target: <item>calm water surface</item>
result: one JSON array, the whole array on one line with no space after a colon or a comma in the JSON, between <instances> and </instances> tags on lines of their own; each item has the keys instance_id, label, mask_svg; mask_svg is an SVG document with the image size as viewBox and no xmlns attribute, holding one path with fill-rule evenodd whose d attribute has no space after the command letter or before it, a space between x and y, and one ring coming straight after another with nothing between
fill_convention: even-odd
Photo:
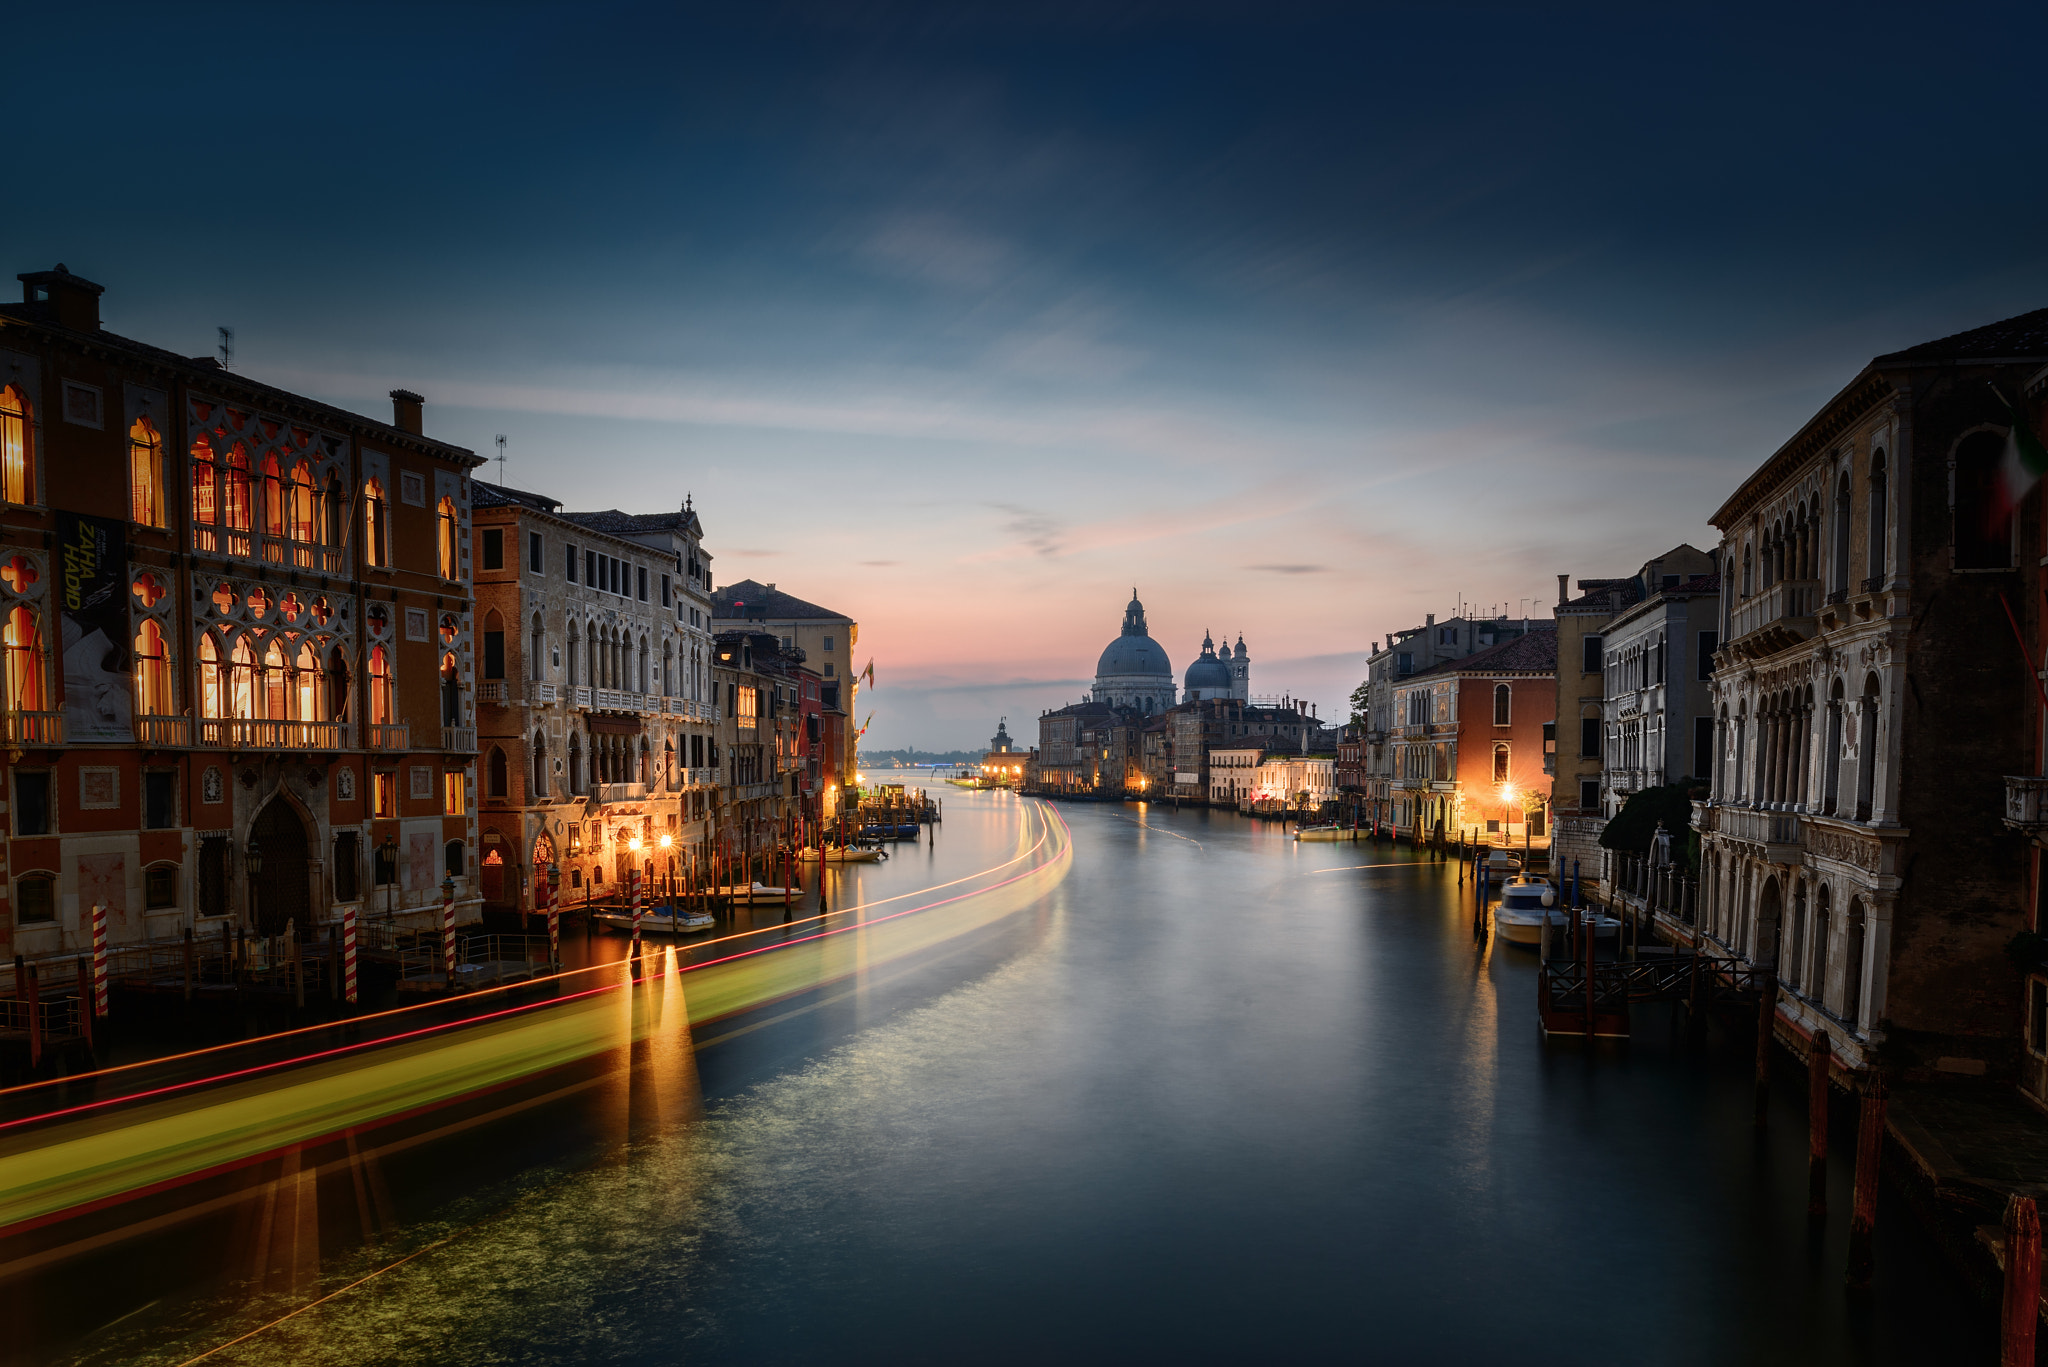
<instances>
[{"instance_id":1,"label":"calm water surface","mask_svg":"<svg viewBox=\"0 0 2048 1367\"><path fill-rule=\"evenodd\" d=\"M1295 844L1278 828L1219 813L1078 803L1057 809L1072 829L1071 866L1054 888L981 930L697 1032L640 1046L610 1081L566 1101L443 1138L380 1164L369 1197L323 1193L320 1294L419 1252L419 1256L210 1358L215 1363L1230 1361L1817 1363L1937 1361L1982 1351L1958 1326L1980 1320L1888 1206L1875 1295L1842 1292L1849 1163L1838 1155L1828 1224L1815 1232L1804 1217L1803 1109L1788 1078L1767 1138L1752 1136L1744 1041L1689 1048L1650 1012L1625 1050L1542 1045L1535 1029L1532 956L1503 946L1475 951L1455 869L1368 844ZM231 1246L212 1285L163 1296L70 1349L75 1362L182 1362L305 1304L313 1295L250 1286ZM936 846L902 846L889 864L840 874L835 902L895 896L1011 859L1024 818L1020 798L949 789ZM383 1229L372 1245L357 1237L351 1198L375 1203Z\"/></svg>"}]
</instances>

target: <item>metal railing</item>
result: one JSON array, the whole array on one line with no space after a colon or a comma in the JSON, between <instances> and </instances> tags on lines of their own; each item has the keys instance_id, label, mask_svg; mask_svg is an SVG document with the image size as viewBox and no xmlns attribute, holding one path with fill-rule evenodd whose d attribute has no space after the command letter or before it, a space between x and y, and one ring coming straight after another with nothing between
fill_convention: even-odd
<instances>
[{"instance_id":1,"label":"metal railing","mask_svg":"<svg viewBox=\"0 0 2048 1367\"><path fill-rule=\"evenodd\" d=\"M349 747L347 723L239 718L200 718L198 726L198 745L207 748L340 750Z\"/></svg>"}]
</instances>

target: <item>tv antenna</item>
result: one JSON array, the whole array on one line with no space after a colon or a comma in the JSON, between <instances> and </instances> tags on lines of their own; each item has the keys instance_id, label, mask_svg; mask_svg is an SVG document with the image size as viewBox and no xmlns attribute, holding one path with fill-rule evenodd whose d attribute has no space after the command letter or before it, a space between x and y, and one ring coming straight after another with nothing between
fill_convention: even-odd
<instances>
[{"instance_id":1,"label":"tv antenna","mask_svg":"<svg viewBox=\"0 0 2048 1367\"><path fill-rule=\"evenodd\" d=\"M221 326L217 328L218 338L218 351L221 365L224 370L231 370L234 358L234 332L231 327Z\"/></svg>"},{"instance_id":2,"label":"tv antenna","mask_svg":"<svg viewBox=\"0 0 2048 1367\"><path fill-rule=\"evenodd\" d=\"M505 483L505 468L507 436L501 433L495 435L495 443L497 451L496 459L500 466L500 481L501 488Z\"/></svg>"}]
</instances>

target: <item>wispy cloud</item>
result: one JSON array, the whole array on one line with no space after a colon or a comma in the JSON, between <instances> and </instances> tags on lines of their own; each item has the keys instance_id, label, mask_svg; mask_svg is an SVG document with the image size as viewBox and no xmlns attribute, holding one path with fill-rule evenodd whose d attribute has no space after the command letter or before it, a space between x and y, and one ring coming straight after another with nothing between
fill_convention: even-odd
<instances>
[{"instance_id":1,"label":"wispy cloud","mask_svg":"<svg viewBox=\"0 0 2048 1367\"><path fill-rule=\"evenodd\" d=\"M876 559L858 562L865 567L894 567L906 563L900 560L884 559Z\"/></svg>"},{"instance_id":2,"label":"wispy cloud","mask_svg":"<svg viewBox=\"0 0 2048 1367\"><path fill-rule=\"evenodd\" d=\"M1037 556L1048 558L1057 556L1062 549L1064 525L1051 516L1020 505L1005 503L991 503L987 506L1009 515L1001 529Z\"/></svg>"},{"instance_id":3,"label":"wispy cloud","mask_svg":"<svg viewBox=\"0 0 2048 1367\"><path fill-rule=\"evenodd\" d=\"M1248 565L1243 568L1247 570L1287 575L1303 575L1329 572L1330 566L1320 564L1298 563L1269 563Z\"/></svg>"}]
</instances>

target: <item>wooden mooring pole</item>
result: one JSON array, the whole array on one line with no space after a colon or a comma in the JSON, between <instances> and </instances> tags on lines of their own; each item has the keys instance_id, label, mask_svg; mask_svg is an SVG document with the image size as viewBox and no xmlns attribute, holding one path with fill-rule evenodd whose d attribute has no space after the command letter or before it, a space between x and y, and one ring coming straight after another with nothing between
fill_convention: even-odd
<instances>
[{"instance_id":1,"label":"wooden mooring pole","mask_svg":"<svg viewBox=\"0 0 2048 1367\"><path fill-rule=\"evenodd\" d=\"M1759 1129L1767 1127L1768 1119L1770 1057L1774 1039L1776 984L1775 973L1759 971L1760 997L1758 1013L1753 1110L1753 1125Z\"/></svg>"},{"instance_id":2,"label":"wooden mooring pole","mask_svg":"<svg viewBox=\"0 0 2048 1367\"><path fill-rule=\"evenodd\" d=\"M1874 1266L1874 1230L1887 1108L1887 1090L1881 1078L1870 1079L1861 1098L1846 1281L1851 1288L1868 1289Z\"/></svg>"},{"instance_id":3,"label":"wooden mooring pole","mask_svg":"<svg viewBox=\"0 0 2048 1367\"><path fill-rule=\"evenodd\" d=\"M2017 1195L2010 1197L2004 1220L2005 1268L2001 1322L2001 1367L2032 1367L2035 1361L2035 1342L2039 1311L2040 1275L2040 1229L2034 1200Z\"/></svg>"},{"instance_id":4,"label":"wooden mooring pole","mask_svg":"<svg viewBox=\"0 0 2048 1367\"><path fill-rule=\"evenodd\" d=\"M1829 1074L1832 1050L1831 1037L1825 1030L1817 1028L1812 1038L1808 1059L1809 1161L1808 1216L1819 1219L1826 1215L1826 1175L1829 1096Z\"/></svg>"}]
</instances>

